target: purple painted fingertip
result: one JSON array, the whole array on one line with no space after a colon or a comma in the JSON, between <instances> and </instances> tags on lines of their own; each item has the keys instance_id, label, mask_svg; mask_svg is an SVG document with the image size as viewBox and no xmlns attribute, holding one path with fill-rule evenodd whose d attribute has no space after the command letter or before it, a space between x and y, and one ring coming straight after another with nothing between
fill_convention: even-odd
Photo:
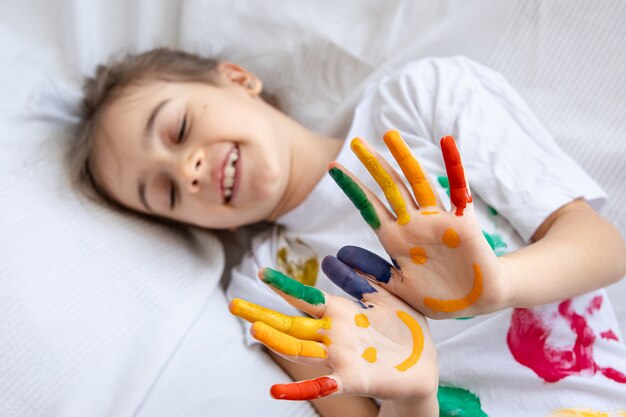
<instances>
[{"instance_id":1,"label":"purple painted fingertip","mask_svg":"<svg viewBox=\"0 0 626 417\"><path fill-rule=\"evenodd\" d=\"M377 292L375 288L364 278L360 275L352 268L333 256L326 256L323 260L321 265L323 271L334 284L338 286L347 293L358 300L362 300L364 293L370 293Z\"/></svg>"},{"instance_id":2,"label":"purple painted fingertip","mask_svg":"<svg viewBox=\"0 0 626 417\"><path fill-rule=\"evenodd\" d=\"M384 283L388 283L392 274L392 265L381 257L372 252L357 246L345 246L337 252L337 258L350 267L357 269L364 273L372 276L378 281Z\"/></svg>"}]
</instances>

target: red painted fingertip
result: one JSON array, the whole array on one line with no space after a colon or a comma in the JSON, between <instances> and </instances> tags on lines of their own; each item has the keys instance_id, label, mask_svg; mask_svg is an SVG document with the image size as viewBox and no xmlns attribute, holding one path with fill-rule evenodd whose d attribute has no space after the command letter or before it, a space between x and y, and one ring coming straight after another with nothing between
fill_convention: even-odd
<instances>
[{"instance_id":1,"label":"red painted fingertip","mask_svg":"<svg viewBox=\"0 0 626 417\"><path fill-rule=\"evenodd\" d=\"M338 390L337 382L333 379L328 377L322 377L311 380L291 383L289 384L276 384L271 387L270 394L274 399L291 400L301 401L302 400L312 400L328 396Z\"/></svg>"},{"instance_id":2,"label":"red painted fingertip","mask_svg":"<svg viewBox=\"0 0 626 417\"><path fill-rule=\"evenodd\" d=\"M460 155L457 148L454 138L451 136L447 136L441 139L440 143L448 177L450 186L450 195L451 201L456 208L456 216L462 216L467 203L471 203L473 201L471 196L467 187L464 171Z\"/></svg>"}]
</instances>

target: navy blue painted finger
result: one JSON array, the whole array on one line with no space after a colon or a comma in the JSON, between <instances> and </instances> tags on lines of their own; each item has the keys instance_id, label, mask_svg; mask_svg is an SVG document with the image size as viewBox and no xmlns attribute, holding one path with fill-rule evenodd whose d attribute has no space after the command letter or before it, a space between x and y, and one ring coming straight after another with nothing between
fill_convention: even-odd
<instances>
[{"instance_id":1,"label":"navy blue painted finger","mask_svg":"<svg viewBox=\"0 0 626 417\"><path fill-rule=\"evenodd\" d=\"M326 256L323 260L321 265L323 271L334 284L353 297L359 300L363 300L363 294L377 292L375 288L364 278L353 269L336 258L332 256Z\"/></svg>"},{"instance_id":2,"label":"navy blue painted finger","mask_svg":"<svg viewBox=\"0 0 626 417\"><path fill-rule=\"evenodd\" d=\"M351 267L359 270L366 274L373 276L378 281L384 283L388 283L392 274L392 265L384 259L374 253L360 247L354 246L345 246L337 252L337 258L347 265Z\"/></svg>"}]
</instances>

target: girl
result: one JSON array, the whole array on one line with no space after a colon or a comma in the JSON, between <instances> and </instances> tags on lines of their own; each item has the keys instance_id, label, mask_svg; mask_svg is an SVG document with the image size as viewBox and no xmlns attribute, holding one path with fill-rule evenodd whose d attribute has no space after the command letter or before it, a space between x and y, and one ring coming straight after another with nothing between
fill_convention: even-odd
<instances>
[{"instance_id":1,"label":"girl","mask_svg":"<svg viewBox=\"0 0 626 417\"><path fill-rule=\"evenodd\" d=\"M444 193L449 186L455 213L447 213L443 202L407 204L407 191L400 188L406 209L396 211L397 219L373 198L374 180L349 154L347 142L322 136L303 127L261 99L262 81L237 65L159 49L99 69L95 77L86 83L86 113L73 155L77 175L113 207L205 228L233 228L261 221L274 221L278 226L253 240L252 251L233 272L228 294L295 315L296 309L285 309L279 297L255 277L260 267L273 266L329 294L337 291L318 271L319 259L353 243L381 255L387 251L397 263L394 270L361 249L344 249L335 261L367 272L424 314L437 318L475 318L431 322L432 337L438 349L441 409L459 398L486 415L543 415L559 407L579 405L607 409L623 406L626 365L615 322L602 290L576 297L619 280L625 272L624 242L616 230L593 211L605 199L601 189L556 145L512 88L497 74L462 57L423 60L412 63L367 90L356 111L348 137L363 136L373 141L371 146L359 141L355 147L371 169L377 163L400 184L398 178L383 161L392 159L379 139L389 128L396 128L419 159L423 170L432 174L430 188ZM462 216L455 216L460 204L458 182L445 176L436 140L450 134L456 136L472 186L471 203L467 192ZM376 235L364 227L347 199L338 197L333 179L324 174L333 159L333 177L345 187L345 176L361 184L379 219ZM311 370L277 359L296 380L313 376ZM478 279L473 264L481 265L481 294L475 298ZM439 301L461 300L452 311ZM448 237L443 241L445 231L452 228L457 236Z\"/></svg>"}]
</instances>

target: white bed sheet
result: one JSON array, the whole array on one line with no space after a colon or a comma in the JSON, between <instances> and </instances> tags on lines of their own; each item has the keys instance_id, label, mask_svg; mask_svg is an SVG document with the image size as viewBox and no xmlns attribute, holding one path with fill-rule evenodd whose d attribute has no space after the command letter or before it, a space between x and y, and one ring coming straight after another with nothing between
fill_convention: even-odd
<instances>
[{"instance_id":1,"label":"white bed sheet","mask_svg":"<svg viewBox=\"0 0 626 417\"><path fill-rule=\"evenodd\" d=\"M281 97L283 109L308 126L336 135L344 134L352 107L364 86L408 60L435 55L464 54L502 72L522 94L560 144L608 191L609 202L602 213L626 233L626 142L619 136L626 117L625 29L626 3L620 0L429 0L284 2L277 0L254 3L244 0L128 1L33 0L0 4L0 142L0 190L3 196L0 206L0 311L5 319L0 326L0 338L10 341L0 352L0 415L56 416L211 415L210 410L227 410L229 398L223 393L210 396L210 362L220 349L201 332L209 323L229 322L228 312L217 309L207 316L204 307L221 272L221 249L213 240L205 237L203 255L188 250L185 243L160 228L78 202L68 189L59 155L74 117L81 74L91 73L95 65L122 48L136 51L167 44L227 58L255 70L268 88ZM609 290L626 335L626 281ZM222 329L232 342L242 330L230 325ZM276 412L295 415L311 412L303 409ZM183 402L175 403L176 393L188 392ZM206 349L206 364L196 355ZM207 372L197 372L202 362Z\"/></svg>"}]
</instances>

